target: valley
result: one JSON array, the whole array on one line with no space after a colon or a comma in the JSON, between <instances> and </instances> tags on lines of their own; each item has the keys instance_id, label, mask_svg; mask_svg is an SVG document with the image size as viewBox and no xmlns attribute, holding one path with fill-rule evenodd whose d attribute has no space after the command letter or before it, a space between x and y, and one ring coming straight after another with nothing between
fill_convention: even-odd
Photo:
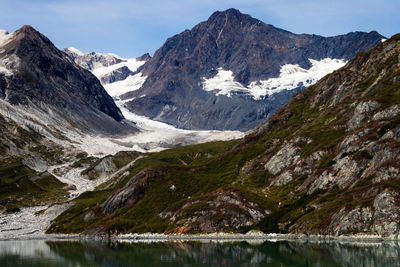
<instances>
[{"instance_id":1,"label":"valley","mask_svg":"<svg viewBox=\"0 0 400 267\"><path fill-rule=\"evenodd\" d=\"M397 34L388 39L376 32L355 32L333 37L292 33L262 22L234 9L211 14L208 20L168 39L152 57L148 53L136 58L123 58L111 53L83 52L73 47L60 50L45 36L27 25L12 33L0 31L0 180L0 239L25 238L41 238L52 235L128 236L132 234L191 235L223 233L242 234L252 231L261 234L284 234L298 236L363 236L388 240L398 240L400 235L400 145L399 115L400 111L400 39Z\"/></svg>"}]
</instances>

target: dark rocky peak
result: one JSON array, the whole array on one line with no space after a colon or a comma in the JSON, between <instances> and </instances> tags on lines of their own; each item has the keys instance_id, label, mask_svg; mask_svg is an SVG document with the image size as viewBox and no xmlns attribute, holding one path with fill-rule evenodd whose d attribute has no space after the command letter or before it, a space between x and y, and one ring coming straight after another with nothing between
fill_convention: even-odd
<instances>
[{"instance_id":1,"label":"dark rocky peak","mask_svg":"<svg viewBox=\"0 0 400 267\"><path fill-rule=\"evenodd\" d=\"M48 38L29 25L25 25L13 33L12 40L7 43L3 46L4 50L3 57L9 57L13 55L20 59L21 64L19 64L20 72L38 77L32 73L37 72L64 76L70 68L71 61L57 48L54 45Z\"/></svg>"},{"instance_id":2,"label":"dark rocky peak","mask_svg":"<svg viewBox=\"0 0 400 267\"><path fill-rule=\"evenodd\" d=\"M217 11L212 14L207 21L203 22L198 25L200 27L204 24L209 28L214 29L228 31L233 30L232 34L236 33L237 34L245 33L245 34L259 31L261 28L264 33L267 33L271 31L276 32L281 32L290 33L290 32L274 27L273 25L267 24L247 14L242 13L236 9L232 8L224 11ZM192 29L195 30L196 26ZM220 32L217 33L220 34Z\"/></svg>"},{"instance_id":3,"label":"dark rocky peak","mask_svg":"<svg viewBox=\"0 0 400 267\"><path fill-rule=\"evenodd\" d=\"M284 65L297 65L308 70L312 65L333 59L340 60L347 60L355 56L357 52L368 50L380 43L383 37L375 32L367 33L357 32L339 36L329 37L305 34L295 34L264 23L234 9L229 9L221 12L216 12L207 20L186 31L167 39L164 45L156 51L154 55L140 70L147 79L140 89L124 94L121 99L135 99L126 104L128 108L135 113L166 122L182 128L195 129L249 129L258 125L287 102L294 93L305 88L304 82L297 83L297 89L284 90L272 95L265 101L254 99L248 94L240 92L232 97L217 94L217 90L204 90L204 81L214 78L221 71L233 76L233 80L248 89L251 83L258 84L271 78L278 78Z\"/></svg>"},{"instance_id":4,"label":"dark rocky peak","mask_svg":"<svg viewBox=\"0 0 400 267\"><path fill-rule=\"evenodd\" d=\"M48 105L59 110L63 113L82 119L82 121L96 121L98 130L104 129L101 124L108 120L113 120L119 121L123 120L123 116L118 108L97 79L93 74L73 63L70 57L65 54L55 47L51 41L32 27L26 25L13 33L12 39L2 46L4 52L0 54L0 59L4 62L12 61L16 62L11 74L7 75L0 74L0 84L3 97L12 104L22 104L27 105L31 103L38 105ZM104 115L112 117L107 120Z\"/></svg>"},{"instance_id":5,"label":"dark rocky peak","mask_svg":"<svg viewBox=\"0 0 400 267\"><path fill-rule=\"evenodd\" d=\"M148 61L152 58L151 57L149 53L147 53L143 54L143 55L136 58L138 61Z\"/></svg>"},{"instance_id":6,"label":"dark rocky peak","mask_svg":"<svg viewBox=\"0 0 400 267\"><path fill-rule=\"evenodd\" d=\"M316 35L303 34L299 35L280 29L260 21L235 9L230 9L213 13L209 19L197 25L191 30L187 30L168 39L162 47L156 51L153 57L143 68L143 74L150 75L165 69L195 73L200 77L209 77L216 74L211 70L220 67L233 71L236 80L244 84L259 80L278 76L280 72L280 67L285 64L297 64L304 68L312 67L309 58L317 60L329 57L331 58L350 59L359 51L363 51L371 48L384 37L375 32L367 33L358 32L329 38Z\"/></svg>"},{"instance_id":7,"label":"dark rocky peak","mask_svg":"<svg viewBox=\"0 0 400 267\"><path fill-rule=\"evenodd\" d=\"M250 16L251 15L241 13L238 9L231 8L224 11L217 11L212 14L207 21L207 23L211 24L212 23L217 23L221 22L226 23L232 23L236 21L244 22L247 21L252 23L256 23L260 22L260 21Z\"/></svg>"},{"instance_id":8,"label":"dark rocky peak","mask_svg":"<svg viewBox=\"0 0 400 267\"><path fill-rule=\"evenodd\" d=\"M32 36L41 37L48 40L47 38L31 26L29 25L25 25L23 26L15 32L16 35L23 34Z\"/></svg>"},{"instance_id":9,"label":"dark rocky peak","mask_svg":"<svg viewBox=\"0 0 400 267\"><path fill-rule=\"evenodd\" d=\"M17 45L26 47L26 46L35 44L35 47L38 47L50 49L59 54L61 54L59 51L48 38L35 29L31 26L27 25L25 25L21 27L21 28L14 32L14 45Z\"/></svg>"}]
</instances>

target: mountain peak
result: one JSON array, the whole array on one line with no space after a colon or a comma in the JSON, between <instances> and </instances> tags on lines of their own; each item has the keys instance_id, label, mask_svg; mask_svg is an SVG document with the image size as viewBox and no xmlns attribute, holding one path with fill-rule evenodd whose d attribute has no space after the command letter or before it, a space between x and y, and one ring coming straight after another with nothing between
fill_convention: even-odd
<instances>
[{"instance_id":1,"label":"mountain peak","mask_svg":"<svg viewBox=\"0 0 400 267\"><path fill-rule=\"evenodd\" d=\"M42 36L44 37L41 33L31 26L29 25L25 25L23 26L14 33L17 35L17 36L23 34L21 35L38 36Z\"/></svg>"},{"instance_id":2,"label":"mountain peak","mask_svg":"<svg viewBox=\"0 0 400 267\"><path fill-rule=\"evenodd\" d=\"M242 13L237 9L231 8L224 11L217 11L215 12L209 17L208 22L212 22L218 20L228 21L237 20L242 21L246 20L250 20L259 21L247 14Z\"/></svg>"},{"instance_id":3,"label":"mountain peak","mask_svg":"<svg viewBox=\"0 0 400 267\"><path fill-rule=\"evenodd\" d=\"M307 81L316 81L317 76L313 75L301 82L295 82L295 87L290 86L280 80L281 89L277 90L277 86L269 84L281 76L283 66L290 68L296 66L309 71L315 62L329 62L325 59L338 59L330 63L351 59L357 52L368 50L380 42L382 37L378 34L354 33L340 36L328 37L307 34L299 35L275 27L232 8L224 11L214 12L207 21L202 22L192 28L170 38L165 43L143 67L140 72L147 78L140 89L126 93L121 99L134 99L127 103L127 107L136 113L167 122L182 128L195 129L249 129L258 125L285 103L296 91L308 86ZM262 81L267 81L262 95L268 101L258 101L261 96L253 100L248 93L251 84L258 87L252 87L251 92L257 91ZM164 111L166 106L174 106L168 112ZM206 90L204 81L210 82ZM196 103L188 109L189 103ZM230 98L231 94L226 91L233 92L234 96ZM243 90L231 88L248 88Z\"/></svg>"},{"instance_id":4,"label":"mountain peak","mask_svg":"<svg viewBox=\"0 0 400 267\"><path fill-rule=\"evenodd\" d=\"M22 47L29 50L34 48L42 50L46 48L50 49L54 52L59 49L57 49L46 36L41 33L31 26L29 25L24 25L13 33L17 46Z\"/></svg>"},{"instance_id":5,"label":"mountain peak","mask_svg":"<svg viewBox=\"0 0 400 267\"><path fill-rule=\"evenodd\" d=\"M228 9L227 9L223 11L218 11L214 12L211 16L216 15L222 15L220 14L227 15L245 15L239 11L241 10L239 10L234 8L230 8Z\"/></svg>"},{"instance_id":6,"label":"mountain peak","mask_svg":"<svg viewBox=\"0 0 400 267\"><path fill-rule=\"evenodd\" d=\"M38 31L31 26L29 25L24 25L17 31L32 32L36 32Z\"/></svg>"}]
</instances>

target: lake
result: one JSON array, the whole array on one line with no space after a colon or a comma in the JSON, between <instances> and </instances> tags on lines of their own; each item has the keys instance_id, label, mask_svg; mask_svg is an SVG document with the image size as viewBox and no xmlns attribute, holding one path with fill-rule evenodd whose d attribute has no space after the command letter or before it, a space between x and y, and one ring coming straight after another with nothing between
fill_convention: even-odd
<instances>
[{"instance_id":1,"label":"lake","mask_svg":"<svg viewBox=\"0 0 400 267\"><path fill-rule=\"evenodd\" d=\"M4 267L29 266L107 266L111 267L116 266L213 266L321 266L325 267L334 266L400 266L400 242L326 242L304 241L253 241L233 242L201 241L182 242L178 241L160 242L138 242L134 243L81 241L18 240L13 241L0 241L0 266Z\"/></svg>"}]
</instances>

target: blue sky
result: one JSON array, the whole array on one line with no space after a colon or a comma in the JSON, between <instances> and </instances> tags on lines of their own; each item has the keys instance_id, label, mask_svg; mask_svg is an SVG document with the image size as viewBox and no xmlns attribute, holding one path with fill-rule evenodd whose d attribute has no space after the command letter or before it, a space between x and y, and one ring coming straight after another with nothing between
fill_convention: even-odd
<instances>
[{"instance_id":1,"label":"blue sky","mask_svg":"<svg viewBox=\"0 0 400 267\"><path fill-rule=\"evenodd\" d=\"M151 54L164 43L167 38L186 29L190 29L198 23L205 20L216 10L224 10L232 7L272 25L297 33L312 33L328 36L342 34L352 31L367 31L376 30L381 34L389 37L394 34L400 32L399 0L262 0L197 0L178 0L174 1L162 0L111 0L107 1L101 0L0 0L0 29L5 29L11 32L26 24L31 25L47 36L60 48L73 46L87 52L111 52L126 57L135 57L147 52Z\"/></svg>"}]
</instances>

